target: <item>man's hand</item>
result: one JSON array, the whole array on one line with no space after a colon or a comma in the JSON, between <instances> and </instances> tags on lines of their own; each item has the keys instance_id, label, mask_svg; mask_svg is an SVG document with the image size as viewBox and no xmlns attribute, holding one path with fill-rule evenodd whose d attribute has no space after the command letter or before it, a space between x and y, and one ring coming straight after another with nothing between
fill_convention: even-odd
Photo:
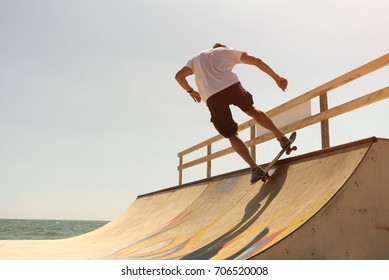
<instances>
[{"instance_id":1,"label":"man's hand","mask_svg":"<svg viewBox=\"0 0 389 280\"><path fill-rule=\"evenodd\" d=\"M274 79L279 87L284 91L287 88L288 82L286 79L279 76L274 72L272 68L260 59L254 56L250 55L246 53L242 53L241 57L240 58L241 62L246 64L253 65L254 65Z\"/></svg>"},{"instance_id":2,"label":"man's hand","mask_svg":"<svg viewBox=\"0 0 389 280\"><path fill-rule=\"evenodd\" d=\"M191 88L186 78L187 77L193 74L193 71L188 67L183 67L180 71L179 70L175 76L175 78L184 90L188 91L188 87L189 88L193 91L189 92L189 93L196 103L201 102L201 98L199 93Z\"/></svg>"},{"instance_id":3,"label":"man's hand","mask_svg":"<svg viewBox=\"0 0 389 280\"><path fill-rule=\"evenodd\" d=\"M199 102L201 102L201 98L199 93L198 92L193 90L190 94L191 96L194 100L194 101L198 103Z\"/></svg>"},{"instance_id":4,"label":"man's hand","mask_svg":"<svg viewBox=\"0 0 389 280\"><path fill-rule=\"evenodd\" d=\"M280 77L279 76L276 80L277 85L284 91L285 91L286 87L287 89L288 83L287 79Z\"/></svg>"}]
</instances>

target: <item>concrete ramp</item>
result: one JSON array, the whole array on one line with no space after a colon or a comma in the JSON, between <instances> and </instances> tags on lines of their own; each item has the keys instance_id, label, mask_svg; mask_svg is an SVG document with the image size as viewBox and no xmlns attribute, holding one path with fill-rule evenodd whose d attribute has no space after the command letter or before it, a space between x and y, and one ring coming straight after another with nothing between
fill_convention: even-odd
<instances>
[{"instance_id":1,"label":"concrete ramp","mask_svg":"<svg viewBox=\"0 0 389 280\"><path fill-rule=\"evenodd\" d=\"M250 186L250 175L248 170L239 171L214 178L141 196L119 217L101 228L87 234L68 239L40 241L14 241L0 240L0 259L389 259L389 171L389 140L371 138L349 144L280 161L272 171L274 179L264 184L260 182Z\"/></svg>"}]
</instances>

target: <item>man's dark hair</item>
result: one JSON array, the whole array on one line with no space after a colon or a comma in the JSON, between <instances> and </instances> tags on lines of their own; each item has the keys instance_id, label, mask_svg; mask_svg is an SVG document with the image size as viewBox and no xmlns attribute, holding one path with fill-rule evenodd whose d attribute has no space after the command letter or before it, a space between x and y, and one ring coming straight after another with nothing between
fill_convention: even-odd
<instances>
[{"instance_id":1,"label":"man's dark hair","mask_svg":"<svg viewBox=\"0 0 389 280\"><path fill-rule=\"evenodd\" d=\"M218 43L216 43L213 47L213 48L226 47L225 45Z\"/></svg>"}]
</instances>

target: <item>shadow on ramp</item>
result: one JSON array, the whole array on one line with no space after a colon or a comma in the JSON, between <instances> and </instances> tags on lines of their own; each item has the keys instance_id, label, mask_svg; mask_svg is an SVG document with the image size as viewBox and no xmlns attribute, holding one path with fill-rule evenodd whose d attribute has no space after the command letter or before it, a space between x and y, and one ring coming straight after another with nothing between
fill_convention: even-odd
<instances>
[{"instance_id":1,"label":"shadow on ramp","mask_svg":"<svg viewBox=\"0 0 389 280\"><path fill-rule=\"evenodd\" d=\"M204 246L181 258L183 260L206 260L211 259L228 243L237 238L255 223L261 216L281 190L287 177L287 172L288 166L282 166L277 168L276 168L272 175L273 179L262 185L258 194L253 197L246 206L244 214L241 221L227 232L218 238ZM266 236L269 232L269 228L266 227L246 246L227 259L235 259L237 258L254 244ZM263 206L261 204L266 198L266 201Z\"/></svg>"}]
</instances>

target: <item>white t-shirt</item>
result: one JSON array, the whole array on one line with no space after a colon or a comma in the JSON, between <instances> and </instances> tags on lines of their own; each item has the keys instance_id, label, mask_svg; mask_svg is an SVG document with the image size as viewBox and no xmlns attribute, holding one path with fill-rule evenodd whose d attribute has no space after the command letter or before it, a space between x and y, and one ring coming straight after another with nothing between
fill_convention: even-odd
<instances>
[{"instance_id":1,"label":"white t-shirt","mask_svg":"<svg viewBox=\"0 0 389 280\"><path fill-rule=\"evenodd\" d=\"M232 70L235 65L241 63L240 58L244 52L230 47L220 47L218 48L205 50L198 54L190 60L188 62L186 66L192 70L195 76L195 81L200 95L204 103L211 96L216 93L240 81L239 78Z\"/></svg>"}]
</instances>

